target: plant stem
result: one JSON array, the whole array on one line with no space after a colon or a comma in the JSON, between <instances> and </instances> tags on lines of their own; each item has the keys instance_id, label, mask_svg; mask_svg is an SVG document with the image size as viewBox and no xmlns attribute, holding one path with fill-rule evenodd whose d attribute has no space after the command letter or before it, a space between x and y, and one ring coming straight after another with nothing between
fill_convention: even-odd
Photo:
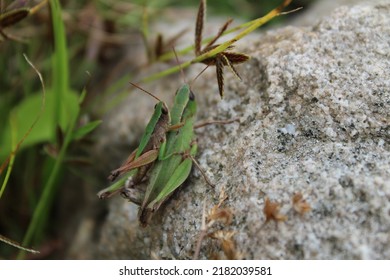
<instances>
[{"instance_id":1,"label":"plant stem","mask_svg":"<svg viewBox=\"0 0 390 280\"><path fill-rule=\"evenodd\" d=\"M262 25L269 21L273 18L281 14L281 10L290 4L292 0L285 0L282 4L264 16L242 24L227 30L223 32L221 37L252 25L256 25L256 26L252 31L248 32L248 34ZM169 52L159 57L158 61L166 61L171 59L175 57L173 52ZM192 45L176 52L180 55L184 55L188 53L194 49L194 45ZM215 36L210 36L202 41L202 44L205 44L211 41L214 37ZM258 26L259 22L261 22L260 25L259 24Z\"/></svg>"}]
</instances>

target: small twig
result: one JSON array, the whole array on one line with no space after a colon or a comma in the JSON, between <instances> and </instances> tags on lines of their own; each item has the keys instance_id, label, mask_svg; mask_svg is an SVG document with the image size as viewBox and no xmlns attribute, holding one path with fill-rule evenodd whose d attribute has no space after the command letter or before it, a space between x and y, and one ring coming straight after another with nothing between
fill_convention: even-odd
<instances>
[{"instance_id":1,"label":"small twig","mask_svg":"<svg viewBox=\"0 0 390 280\"><path fill-rule=\"evenodd\" d=\"M282 12L278 15L286 15L291 13L296 12L302 9L303 9L303 7L300 7L296 8L292 10L284 12Z\"/></svg>"},{"instance_id":2,"label":"small twig","mask_svg":"<svg viewBox=\"0 0 390 280\"><path fill-rule=\"evenodd\" d=\"M30 9L29 13L32 14L33 14L43 7L43 6L47 4L48 0L43 0L43 1L39 3L35 6Z\"/></svg>"},{"instance_id":3,"label":"small twig","mask_svg":"<svg viewBox=\"0 0 390 280\"><path fill-rule=\"evenodd\" d=\"M206 218L206 204L204 200L202 220L201 232L199 234L199 236L193 259L198 259L200 251L201 244L204 238L207 236L211 236L213 233L210 235L208 233L211 227L218 221L223 223L228 226L232 221L233 217L232 211L228 208L219 208L224 200L226 199L226 195L222 194L220 197L220 202L212 208ZM230 248L233 246L225 246L226 248ZM217 232L223 233L223 231L219 231ZM223 249L225 244L222 244ZM205 221L208 220L208 222Z\"/></svg>"},{"instance_id":4,"label":"small twig","mask_svg":"<svg viewBox=\"0 0 390 280\"><path fill-rule=\"evenodd\" d=\"M203 206L202 223L201 228L201 232L200 232L193 258L195 260L197 260L199 257L201 246L201 244L203 240L207 234L207 230L208 230L206 223L206 201L204 200Z\"/></svg>"},{"instance_id":5,"label":"small twig","mask_svg":"<svg viewBox=\"0 0 390 280\"><path fill-rule=\"evenodd\" d=\"M35 254L39 254L40 252L36 250L29 248L25 247L21 245L17 242L10 239L2 235L0 235L0 241L1 241L16 248L29 252Z\"/></svg>"}]
</instances>

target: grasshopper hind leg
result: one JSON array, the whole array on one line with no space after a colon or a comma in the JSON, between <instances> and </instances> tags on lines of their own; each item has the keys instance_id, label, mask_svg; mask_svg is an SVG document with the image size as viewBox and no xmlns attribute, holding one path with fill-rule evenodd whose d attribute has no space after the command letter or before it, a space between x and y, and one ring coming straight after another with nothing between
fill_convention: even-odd
<instances>
[{"instance_id":1,"label":"grasshopper hind leg","mask_svg":"<svg viewBox=\"0 0 390 280\"><path fill-rule=\"evenodd\" d=\"M140 206L142 203L145 193L145 191L135 188L126 188L126 187L122 189L120 194L123 198L127 199L135 204Z\"/></svg>"},{"instance_id":2,"label":"grasshopper hind leg","mask_svg":"<svg viewBox=\"0 0 390 280\"><path fill-rule=\"evenodd\" d=\"M145 196L146 187L142 180L135 182L133 177L130 177L126 182L122 189L120 191L120 195L124 198L129 200L137 205L141 206L142 203Z\"/></svg>"}]
</instances>

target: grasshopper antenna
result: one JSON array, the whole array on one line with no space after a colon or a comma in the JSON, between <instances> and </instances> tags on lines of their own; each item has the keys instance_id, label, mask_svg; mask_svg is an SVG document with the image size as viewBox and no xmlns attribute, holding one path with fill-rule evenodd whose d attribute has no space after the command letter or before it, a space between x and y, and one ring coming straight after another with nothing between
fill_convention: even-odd
<instances>
[{"instance_id":1,"label":"grasshopper antenna","mask_svg":"<svg viewBox=\"0 0 390 280\"><path fill-rule=\"evenodd\" d=\"M190 89L191 87L191 86L198 78L198 76L199 78L201 74L206 71L209 66L208 64L196 77L192 80L190 84Z\"/></svg>"},{"instance_id":2,"label":"grasshopper antenna","mask_svg":"<svg viewBox=\"0 0 390 280\"><path fill-rule=\"evenodd\" d=\"M139 89L155 99L160 102L162 102L162 99L161 101L158 97L144 89L137 85L131 82L129 82L131 85Z\"/></svg>"},{"instance_id":3,"label":"grasshopper antenna","mask_svg":"<svg viewBox=\"0 0 390 280\"><path fill-rule=\"evenodd\" d=\"M181 66L180 62L178 58L177 52L176 52L174 47L172 47L174 53L178 66L180 69L181 74L184 82L186 83L186 80L183 68ZM189 85L190 85L190 89L191 87L191 86L197 79L209 66L208 64L191 82Z\"/></svg>"}]
</instances>

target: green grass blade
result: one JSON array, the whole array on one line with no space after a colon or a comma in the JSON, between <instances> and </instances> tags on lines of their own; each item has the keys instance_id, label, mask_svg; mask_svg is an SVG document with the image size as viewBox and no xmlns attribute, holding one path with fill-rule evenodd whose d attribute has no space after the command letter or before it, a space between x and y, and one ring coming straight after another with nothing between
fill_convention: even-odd
<instances>
[{"instance_id":1,"label":"green grass blade","mask_svg":"<svg viewBox=\"0 0 390 280\"><path fill-rule=\"evenodd\" d=\"M60 123L61 119L61 103L67 93L70 93L69 83L68 60L66 41L66 35L61 13L61 8L58 0L50 0L53 23L55 50L53 61L53 90L56 95L56 106L55 104L57 114L54 116L56 119L56 123ZM74 112L73 116L69 116L69 121L66 129L63 128L66 132L64 141L49 177L43 189L43 191L36 208L35 208L32 219L30 223L22 244L24 246L28 246L31 242L46 216L44 211L47 211L51 204L56 185L56 181L59 175L64 158L69 144L71 140L73 130L78 116L78 112ZM19 260L25 257L25 252L21 251L18 256Z\"/></svg>"},{"instance_id":2,"label":"green grass blade","mask_svg":"<svg viewBox=\"0 0 390 280\"><path fill-rule=\"evenodd\" d=\"M61 106L61 102L69 90L69 75L68 54L66 40L66 35L63 20L62 22L61 8L60 4L58 0L51 0L50 2L52 13L55 50L52 66L53 66L53 83L52 85L55 96L55 112L57 113L55 116L55 123L59 123L62 115L63 106ZM65 132L66 128L61 127Z\"/></svg>"},{"instance_id":3,"label":"green grass blade","mask_svg":"<svg viewBox=\"0 0 390 280\"><path fill-rule=\"evenodd\" d=\"M86 135L92 131L102 123L102 121L100 120L96 120L98 121L95 121L88 123L85 125L75 130L72 134L72 140L78 140L82 138Z\"/></svg>"},{"instance_id":4,"label":"green grass blade","mask_svg":"<svg viewBox=\"0 0 390 280\"><path fill-rule=\"evenodd\" d=\"M15 152L12 152L10 156L9 162L7 170L2 186L0 190L0 200L2 196L5 189L10 176L15 158ZM17 132L16 126L15 119L11 113L11 120L10 118L11 128L11 135L12 151L15 151L17 146L16 141L16 130Z\"/></svg>"}]
</instances>

